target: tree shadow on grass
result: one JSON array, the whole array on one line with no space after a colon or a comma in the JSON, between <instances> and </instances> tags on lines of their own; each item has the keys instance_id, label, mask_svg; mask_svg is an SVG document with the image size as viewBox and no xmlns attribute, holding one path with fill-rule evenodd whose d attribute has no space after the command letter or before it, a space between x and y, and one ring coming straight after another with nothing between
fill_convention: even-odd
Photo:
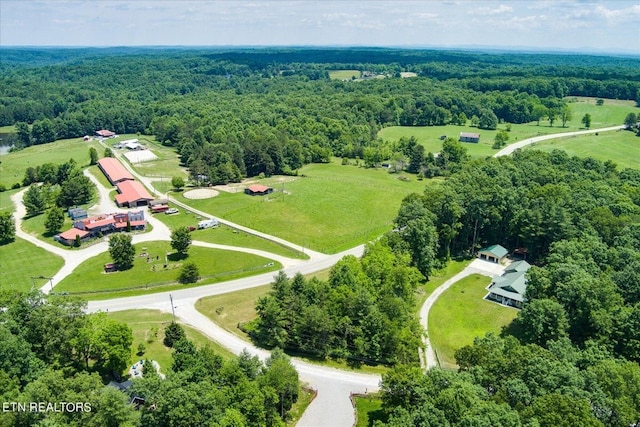
<instances>
[{"instance_id":1,"label":"tree shadow on grass","mask_svg":"<svg viewBox=\"0 0 640 427\"><path fill-rule=\"evenodd\" d=\"M182 261L188 258L188 254L186 253L181 253L176 252L169 254L167 257L169 261L173 262L177 262Z\"/></svg>"}]
</instances>

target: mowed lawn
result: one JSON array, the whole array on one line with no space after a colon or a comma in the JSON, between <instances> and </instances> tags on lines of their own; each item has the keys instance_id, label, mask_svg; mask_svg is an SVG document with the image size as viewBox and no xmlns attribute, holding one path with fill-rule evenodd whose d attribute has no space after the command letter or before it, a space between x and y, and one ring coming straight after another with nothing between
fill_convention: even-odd
<instances>
[{"instance_id":1,"label":"mowed lawn","mask_svg":"<svg viewBox=\"0 0 640 427\"><path fill-rule=\"evenodd\" d=\"M505 307L483 299L487 292L485 288L489 285L491 279L485 276L474 274L463 279L453 285L436 301L429 314L429 337L440 361L442 368L456 369L454 354L455 350L473 343L475 337L484 335L489 332L500 333L503 327L509 324L516 316L518 312L516 309Z\"/></svg>"},{"instance_id":2,"label":"mowed lawn","mask_svg":"<svg viewBox=\"0 0 640 427\"><path fill-rule=\"evenodd\" d=\"M390 230L403 198L413 192L422 193L425 186L436 181L418 181L414 175L406 175L407 181L400 180L396 174L390 174L384 169L369 169L352 165L340 165L338 160L334 159L330 164L311 164L299 169L300 176L284 183L277 183L264 180L260 184L271 185L277 190L269 196L249 196L242 193L221 193L215 198L200 200L180 199L184 202L209 213L324 253L335 253L366 242Z\"/></svg>"},{"instance_id":3,"label":"mowed lawn","mask_svg":"<svg viewBox=\"0 0 640 427\"><path fill-rule=\"evenodd\" d=\"M630 131L616 131L614 132L604 132L597 135L594 134L571 137L539 142L526 147L525 149L534 149L549 152L555 149L565 150L569 155L583 158L590 157L603 161L611 160L618 165L618 171L627 168L631 168L640 169L640 138Z\"/></svg>"},{"instance_id":4,"label":"mowed lawn","mask_svg":"<svg viewBox=\"0 0 640 427\"><path fill-rule=\"evenodd\" d=\"M116 138L108 139L107 142L109 146L114 146L117 142L132 139L138 139L141 144L146 146L158 157L153 160L131 164L134 169L143 176L159 178L164 182L170 183L172 177L177 176L187 179L188 173L185 167L180 166L179 156L175 148L164 146L155 139L155 136L149 135L143 135L127 134L125 135L120 135ZM125 154L128 150L126 149L119 149L113 148L113 151Z\"/></svg>"},{"instance_id":5,"label":"mowed lawn","mask_svg":"<svg viewBox=\"0 0 640 427\"><path fill-rule=\"evenodd\" d=\"M160 372L166 375L171 366L173 350L163 345L164 335L164 330L173 320L172 314L154 310L143 309L139 310L130 310L107 313L107 316L117 321L125 323L132 329L133 338L132 351L130 365L147 358L160 363ZM227 359L235 357L233 354L192 327L181 324L188 339L194 342L199 349L208 345L218 354ZM138 355L138 347L141 342L146 348L144 354Z\"/></svg>"},{"instance_id":6,"label":"mowed lawn","mask_svg":"<svg viewBox=\"0 0 640 427\"><path fill-rule=\"evenodd\" d=\"M28 291L33 286L39 288L48 283L48 279L40 279L37 277L51 277L63 266L64 262L62 258L47 251L23 239L17 238L12 242L7 244L0 245L0 290L13 289L23 291Z\"/></svg>"},{"instance_id":7,"label":"mowed lawn","mask_svg":"<svg viewBox=\"0 0 640 427\"><path fill-rule=\"evenodd\" d=\"M191 235L193 240L201 241L211 243L257 249L292 258L305 259L309 258L300 252L293 249L268 240L221 224L216 228L212 228L193 231ZM167 215L163 213L154 214L155 217L164 223L172 230L182 227L189 226L197 226L197 223L203 218L180 207L178 208L180 213L176 214Z\"/></svg>"},{"instance_id":8,"label":"mowed lawn","mask_svg":"<svg viewBox=\"0 0 640 427\"><path fill-rule=\"evenodd\" d=\"M97 149L99 156L103 155L104 150L97 141L90 141L86 142L81 138L61 140L51 143L33 146L17 151L0 156L0 183L9 188L16 182L22 183L25 171L29 167L36 167L45 163L52 163L58 165L66 162L72 158L76 161L79 166L83 167L89 164L89 148L93 147Z\"/></svg>"},{"instance_id":9,"label":"mowed lawn","mask_svg":"<svg viewBox=\"0 0 640 427\"><path fill-rule=\"evenodd\" d=\"M104 273L104 264L113 262L107 251L84 262L54 288L56 292L83 293L100 292L102 297L115 297L106 293L136 288L137 294L142 294L170 290L174 288L182 289L188 286L176 283L182 265L186 262L192 262L196 264L203 279L194 286L206 284L278 270L282 265L269 259L250 254L191 246L187 259L178 259L173 252L169 242L155 242L136 243L136 257L132 269L110 273ZM165 265L165 254L169 254L167 260Z\"/></svg>"},{"instance_id":10,"label":"mowed lawn","mask_svg":"<svg viewBox=\"0 0 640 427\"><path fill-rule=\"evenodd\" d=\"M569 103L573 118L563 128L560 120L555 121L551 128L547 120L541 120L539 125L535 122L523 124L511 124L512 129L509 133L510 138L508 145L531 137L549 134L583 130L582 117L588 112L592 118L591 128L607 127L622 124L627 114L631 112L637 112L633 101L605 100L604 106L595 106L595 98L578 98L572 97ZM499 150L491 148L498 130L506 129L506 124L499 124L497 130L485 130L469 126L448 125L444 126L394 126L385 128L379 131L378 136L387 141L398 141L402 136L407 138L414 136L420 144L424 145L426 152L435 153L441 151L442 143L441 136L453 137L457 140L461 132L480 133L480 143L463 143L471 157L478 158L494 155Z\"/></svg>"}]
</instances>

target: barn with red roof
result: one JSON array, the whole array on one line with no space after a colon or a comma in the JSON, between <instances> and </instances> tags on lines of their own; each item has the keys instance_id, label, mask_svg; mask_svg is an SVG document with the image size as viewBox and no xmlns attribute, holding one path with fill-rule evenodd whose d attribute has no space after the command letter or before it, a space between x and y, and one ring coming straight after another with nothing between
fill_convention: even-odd
<instances>
[{"instance_id":1,"label":"barn with red roof","mask_svg":"<svg viewBox=\"0 0 640 427\"><path fill-rule=\"evenodd\" d=\"M119 193L115 196L115 200L118 206L134 207L147 205L154 199L139 181L121 181L116 185Z\"/></svg>"},{"instance_id":2,"label":"barn with red roof","mask_svg":"<svg viewBox=\"0 0 640 427\"><path fill-rule=\"evenodd\" d=\"M257 195L265 195L269 194L273 192L273 188L267 186L256 184L255 184L248 187L244 189L245 194L252 195L252 196Z\"/></svg>"},{"instance_id":3,"label":"barn with red roof","mask_svg":"<svg viewBox=\"0 0 640 427\"><path fill-rule=\"evenodd\" d=\"M115 185L120 182L128 180L134 180L133 176L117 159L109 157L104 157L97 162L99 167L111 183L111 184Z\"/></svg>"}]
</instances>

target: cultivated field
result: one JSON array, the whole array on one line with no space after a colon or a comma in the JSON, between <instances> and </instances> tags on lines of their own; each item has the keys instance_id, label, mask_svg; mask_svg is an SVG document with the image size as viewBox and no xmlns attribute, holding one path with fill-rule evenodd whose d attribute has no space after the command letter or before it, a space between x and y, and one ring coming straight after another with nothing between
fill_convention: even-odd
<instances>
[{"instance_id":1,"label":"cultivated field","mask_svg":"<svg viewBox=\"0 0 640 427\"><path fill-rule=\"evenodd\" d=\"M126 295L143 294L184 288L188 285L177 284L177 277L184 262L192 262L196 264L203 280L193 286L218 282L278 270L281 265L268 259L250 254L191 246L187 259L178 259L170 247L170 242L147 242L135 245L137 255L133 266L130 270L111 273L104 273L103 265L112 261L108 252L103 253L84 262L54 288L56 292L82 293L90 294L91 299L101 299L121 296L119 291L126 291L133 287ZM165 254L169 254L167 258L165 263Z\"/></svg>"},{"instance_id":2,"label":"cultivated field","mask_svg":"<svg viewBox=\"0 0 640 427\"><path fill-rule=\"evenodd\" d=\"M391 229L393 220L404 197L413 192L421 193L425 185L436 181L417 181L414 175L406 175L407 181L400 180L396 174L389 174L385 169L368 169L351 165L340 165L339 160L335 159L329 164L310 164L300 169L301 176L285 183L275 180L261 180L262 184L273 186L276 191L268 196L248 196L242 193L222 193L215 198L202 200L181 200L199 209L223 218L325 253L335 253L368 241Z\"/></svg>"},{"instance_id":3,"label":"cultivated field","mask_svg":"<svg viewBox=\"0 0 640 427\"><path fill-rule=\"evenodd\" d=\"M486 287L490 282L490 278L475 274L463 279L453 285L436 301L429 314L429 338L436 351L442 368L456 369L454 354L455 350L473 343L475 337L483 336L488 332L498 333L515 318L518 312L516 309L506 307L482 299L487 294Z\"/></svg>"}]
</instances>

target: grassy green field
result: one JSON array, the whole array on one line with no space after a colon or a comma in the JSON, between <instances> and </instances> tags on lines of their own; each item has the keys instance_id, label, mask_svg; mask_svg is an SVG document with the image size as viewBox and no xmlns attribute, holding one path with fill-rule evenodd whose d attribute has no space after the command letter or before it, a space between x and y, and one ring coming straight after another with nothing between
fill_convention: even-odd
<instances>
[{"instance_id":1,"label":"grassy green field","mask_svg":"<svg viewBox=\"0 0 640 427\"><path fill-rule=\"evenodd\" d=\"M146 358L157 361L161 368L161 373L166 374L171 365L172 357L172 349L163 345L165 327L172 322L172 314L159 311L143 309L145 310L131 310L115 312L109 312L107 316L117 321L125 323L132 329L133 337L131 360L131 365L140 360ZM215 352L226 359L235 358L233 354L192 327L182 324L181 325L185 330L187 338L195 343L198 348L208 345L212 347ZM141 356L137 354L139 343L144 343L146 348L145 353Z\"/></svg>"},{"instance_id":2,"label":"grassy green field","mask_svg":"<svg viewBox=\"0 0 640 427\"><path fill-rule=\"evenodd\" d=\"M426 283L418 289L418 296L416 306L419 311L425 301L433 291L447 280L463 270L471 261L469 260L452 260L448 262L446 266L433 272Z\"/></svg>"},{"instance_id":3,"label":"grassy green field","mask_svg":"<svg viewBox=\"0 0 640 427\"><path fill-rule=\"evenodd\" d=\"M523 124L512 124L512 129L509 133L510 137L509 144L528 138L546 134L574 131L584 129L580 119L588 112L592 117L591 129L622 124L627 114L638 110L631 101L605 100L604 106L595 106L595 98L571 98L569 104L574 118L563 128L558 120L553 127L548 126L548 121L542 120L539 126L534 122ZM499 150L491 148L498 130L505 129L505 124L499 124L497 131L482 130L474 127L450 125L444 126L425 126L421 127L399 126L388 127L379 131L378 136L387 141L396 141L403 137L409 137L414 136L425 148L427 152L440 152L442 145L440 136L444 135L458 139L460 132L471 132L480 134L480 143L463 143L470 155L476 158L486 157L494 154Z\"/></svg>"},{"instance_id":4,"label":"grassy green field","mask_svg":"<svg viewBox=\"0 0 640 427\"><path fill-rule=\"evenodd\" d=\"M356 78L360 78L360 71L356 70L331 70L330 72L329 70L329 75L330 79L339 80L350 80L355 77Z\"/></svg>"},{"instance_id":5,"label":"grassy green field","mask_svg":"<svg viewBox=\"0 0 640 427\"><path fill-rule=\"evenodd\" d=\"M63 266L64 262L59 256L50 253L42 249L23 239L17 238L12 242L4 245L0 245L0 289L14 289L24 291L28 290L33 286L40 288L49 281L45 279L32 279L32 277L51 277Z\"/></svg>"},{"instance_id":6,"label":"grassy green field","mask_svg":"<svg viewBox=\"0 0 640 427\"><path fill-rule=\"evenodd\" d=\"M378 394L371 394L366 396L356 395L352 396L355 403L356 417L356 422L355 427L372 427L373 423L378 420L384 423L387 421L382 410L382 400Z\"/></svg>"},{"instance_id":7,"label":"grassy green field","mask_svg":"<svg viewBox=\"0 0 640 427\"><path fill-rule=\"evenodd\" d=\"M11 200L11 196L21 190L7 190L9 191L0 192L0 212L14 212L15 207Z\"/></svg>"},{"instance_id":8,"label":"grassy green field","mask_svg":"<svg viewBox=\"0 0 640 427\"><path fill-rule=\"evenodd\" d=\"M591 157L603 161L610 160L617 164L619 170L626 168L631 168L640 169L640 137L629 131L618 131L614 132L605 132L598 135L592 134L539 142L526 147L525 149L534 149L549 152L555 149L560 149L566 151L569 155L581 157Z\"/></svg>"},{"instance_id":9,"label":"grassy green field","mask_svg":"<svg viewBox=\"0 0 640 427\"><path fill-rule=\"evenodd\" d=\"M442 368L456 368L454 353L457 349L472 344L475 337L484 335L488 332L498 333L515 318L518 312L516 309L506 307L482 299L487 294L486 287L491 282L488 277L474 274L463 279L453 285L436 301L429 314L429 338L439 358Z\"/></svg>"},{"instance_id":10,"label":"grassy green field","mask_svg":"<svg viewBox=\"0 0 640 427\"><path fill-rule=\"evenodd\" d=\"M181 200L196 208L252 228L325 253L335 253L368 241L391 229L393 220L404 197L413 192L421 193L425 185L433 181L417 181L415 176L407 175L408 181L404 181L382 169L368 169L351 165L340 165L338 160L334 159L331 164L308 164L299 171L303 175L283 184L267 180L260 180L266 185L272 185L276 190L273 194L263 197L253 197L240 193L231 194L222 192L215 198L199 200L189 200L179 196Z\"/></svg>"},{"instance_id":11,"label":"grassy green field","mask_svg":"<svg viewBox=\"0 0 640 427\"><path fill-rule=\"evenodd\" d=\"M0 157L0 183L9 188L16 182L22 182L25 170L29 167L35 167L45 163L61 164L72 158L81 166L86 166L89 162L89 147L95 147L101 156L103 152L102 147L95 141L84 142L81 137L72 139L62 140L51 143L33 146L15 152L9 153Z\"/></svg>"},{"instance_id":12,"label":"grassy green field","mask_svg":"<svg viewBox=\"0 0 640 427\"><path fill-rule=\"evenodd\" d=\"M84 262L54 288L56 292L82 293L100 292L100 297L114 297L113 293L107 296L107 292L114 292L136 287L136 293L141 294L170 290L166 285L172 285L181 289L187 286L175 283L181 267L187 261L196 263L203 278L197 285L233 279L280 269L280 264L265 258L250 254L212 249L192 246L189 251L189 257L184 260L176 259L170 246L170 242L146 242L135 245L137 255L133 266L130 270L104 274L103 265L112 261L109 254L105 252ZM167 267L165 267L165 253L169 253ZM150 257L148 262L146 256L139 255L146 252Z\"/></svg>"},{"instance_id":13,"label":"grassy green field","mask_svg":"<svg viewBox=\"0 0 640 427\"><path fill-rule=\"evenodd\" d=\"M288 257L302 259L306 259L309 257L293 249L245 232L234 229L220 224L218 228L214 228L192 231L192 239L212 243L242 247L253 248ZM180 208L178 214L167 215L160 213L153 215L158 219L164 223L172 230L179 227L190 226L196 226L201 217L184 209Z\"/></svg>"}]
</instances>

